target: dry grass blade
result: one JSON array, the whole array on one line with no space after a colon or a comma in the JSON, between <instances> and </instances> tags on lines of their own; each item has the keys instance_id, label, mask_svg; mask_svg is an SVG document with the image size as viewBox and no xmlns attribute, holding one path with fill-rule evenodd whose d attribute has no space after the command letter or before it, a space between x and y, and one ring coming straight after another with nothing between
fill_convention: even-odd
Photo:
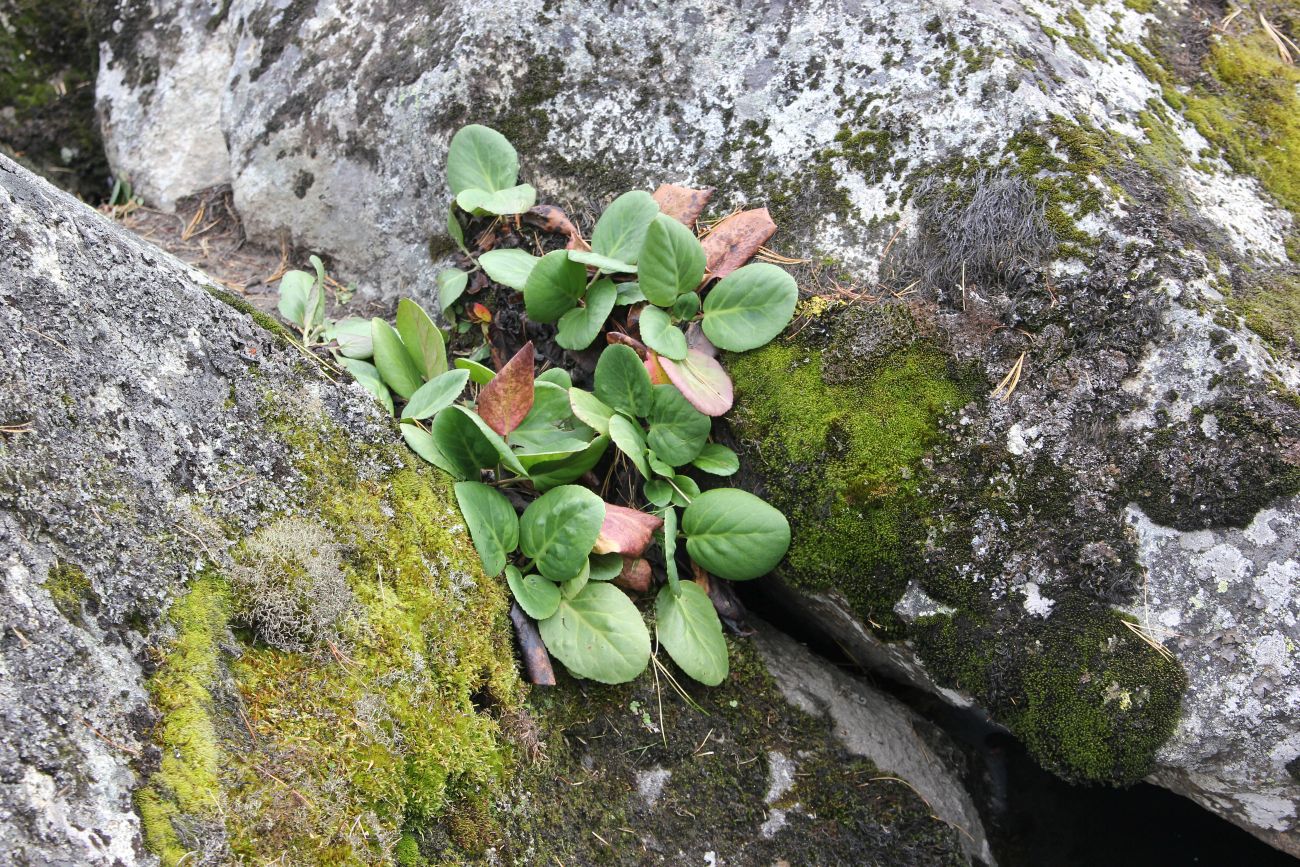
<instances>
[{"instance_id":1,"label":"dry grass blade","mask_svg":"<svg viewBox=\"0 0 1300 867\"><path fill-rule=\"evenodd\" d=\"M1221 30L1225 30L1232 21L1242 14L1242 10L1238 7L1221 19L1216 27Z\"/></svg>"},{"instance_id":2,"label":"dry grass blade","mask_svg":"<svg viewBox=\"0 0 1300 867\"><path fill-rule=\"evenodd\" d=\"M1294 65L1294 59L1287 45L1288 40L1267 20L1261 11L1258 15L1259 21L1265 31L1274 43L1277 49L1279 56L1283 63L1290 65Z\"/></svg>"},{"instance_id":3,"label":"dry grass blade","mask_svg":"<svg viewBox=\"0 0 1300 867\"><path fill-rule=\"evenodd\" d=\"M1167 632L1171 635L1177 635L1177 633L1155 627L1146 626L1124 619L1124 625L1136 636L1168 661L1175 662L1176 660L1172 652L1161 643L1152 633L1156 631Z\"/></svg>"},{"instance_id":4,"label":"dry grass blade","mask_svg":"<svg viewBox=\"0 0 1300 867\"><path fill-rule=\"evenodd\" d=\"M991 397L999 399L1003 402L1008 401L1018 385L1023 369L1026 353L1022 352L1013 366L992 391Z\"/></svg>"},{"instance_id":5,"label":"dry grass blade","mask_svg":"<svg viewBox=\"0 0 1300 867\"><path fill-rule=\"evenodd\" d=\"M797 265L810 263L812 260L804 258L795 258L784 256L764 246L758 247L758 253L755 257L756 260L781 265Z\"/></svg>"},{"instance_id":6,"label":"dry grass blade","mask_svg":"<svg viewBox=\"0 0 1300 867\"><path fill-rule=\"evenodd\" d=\"M651 660L658 670L665 678L682 699L693 709L702 714L706 713L702 707L690 696L662 663L660 663L656 656L651 655Z\"/></svg>"},{"instance_id":7,"label":"dry grass blade","mask_svg":"<svg viewBox=\"0 0 1300 867\"><path fill-rule=\"evenodd\" d=\"M0 426L0 434L7 434L12 435L33 433L34 429L29 422L19 425L8 425Z\"/></svg>"}]
</instances>

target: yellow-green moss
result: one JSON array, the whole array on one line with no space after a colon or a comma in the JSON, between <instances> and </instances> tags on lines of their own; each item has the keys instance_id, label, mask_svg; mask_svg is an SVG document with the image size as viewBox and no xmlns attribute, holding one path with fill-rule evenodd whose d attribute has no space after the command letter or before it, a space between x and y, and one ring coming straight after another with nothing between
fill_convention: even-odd
<instances>
[{"instance_id":1,"label":"yellow-green moss","mask_svg":"<svg viewBox=\"0 0 1300 867\"><path fill-rule=\"evenodd\" d=\"M1226 297L1225 302L1231 310L1244 318L1246 325L1277 349L1295 351L1300 348L1300 279L1293 277L1278 277L1270 279L1266 278L1257 286L1238 290Z\"/></svg>"},{"instance_id":2,"label":"yellow-green moss","mask_svg":"<svg viewBox=\"0 0 1300 867\"><path fill-rule=\"evenodd\" d=\"M65 618L74 623L82 623L82 602L94 595L92 585L82 569L73 564L58 561L50 569L43 586L49 593L56 608Z\"/></svg>"},{"instance_id":3,"label":"yellow-green moss","mask_svg":"<svg viewBox=\"0 0 1300 867\"><path fill-rule=\"evenodd\" d=\"M1022 740L1040 764L1065 779L1078 782L1129 784L1144 778L1153 766L1155 754L1175 728L1186 676L1177 663L1162 656L1131 631L1119 615L1103 607L1079 602L1061 603L1042 627L1015 634L1014 646L1004 646L963 615L930 617L917 626L916 642L931 674L944 684L973 694Z\"/></svg>"},{"instance_id":4,"label":"yellow-green moss","mask_svg":"<svg viewBox=\"0 0 1300 867\"><path fill-rule=\"evenodd\" d=\"M944 355L923 343L904 344L875 361L868 371L827 381L826 360L818 349L797 340L777 343L727 360L738 395L732 425L768 483L767 496L792 520L793 538L784 574L805 586L841 589L864 620L887 627L894 622L892 607L906 587L926 506L917 487L921 458L937 439L939 416L968 399L965 389L953 378Z\"/></svg>"},{"instance_id":5,"label":"yellow-green moss","mask_svg":"<svg viewBox=\"0 0 1300 867\"><path fill-rule=\"evenodd\" d=\"M164 649L163 660L149 682L149 691L160 718L153 735L161 753L160 766L136 796L147 846L167 865L181 864L191 850L178 833L178 818L186 826L204 822L219 822L225 803L220 777L225 761L214 716L213 691L220 676L222 640L227 631L228 595L225 583L218 575L207 573L195 578L187 592L172 605L167 617L176 635Z\"/></svg>"}]
</instances>

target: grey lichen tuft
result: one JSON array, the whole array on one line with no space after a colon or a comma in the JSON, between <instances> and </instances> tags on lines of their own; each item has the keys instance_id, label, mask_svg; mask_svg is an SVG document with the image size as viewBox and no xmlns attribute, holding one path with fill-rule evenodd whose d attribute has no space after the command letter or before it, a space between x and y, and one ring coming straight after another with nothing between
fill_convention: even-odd
<instances>
[{"instance_id":1,"label":"grey lichen tuft","mask_svg":"<svg viewBox=\"0 0 1300 867\"><path fill-rule=\"evenodd\" d=\"M283 518L265 527L244 543L238 565L232 570L230 578L234 597L234 620L252 628L257 638L269 646L283 651L298 652L330 643L340 644L340 626L357 605L342 569L342 548L321 525L302 518Z\"/></svg>"}]
</instances>

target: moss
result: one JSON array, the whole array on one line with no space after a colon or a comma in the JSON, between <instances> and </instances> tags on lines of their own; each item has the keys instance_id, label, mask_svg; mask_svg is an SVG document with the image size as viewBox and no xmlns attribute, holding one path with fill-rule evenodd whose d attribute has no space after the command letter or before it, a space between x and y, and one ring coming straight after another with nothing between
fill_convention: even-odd
<instances>
[{"instance_id":1,"label":"moss","mask_svg":"<svg viewBox=\"0 0 1300 867\"><path fill-rule=\"evenodd\" d=\"M49 593L56 608L70 622L77 624L82 623L83 611L82 606L85 601L97 602L98 598L88 578L82 569L73 564L57 561L50 569L43 586Z\"/></svg>"},{"instance_id":2,"label":"moss","mask_svg":"<svg viewBox=\"0 0 1300 867\"><path fill-rule=\"evenodd\" d=\"M918 648L931 673L943 684L971 692L1021 739L1040 764L1070 782L1132 784L1151 772L1156 752L1175 728L1186 677L1181 668L1141 640L1114 611L1080 602L1061 602L1048 620L1014 637L1015 647L1002 644L1009 639L993 639L962 615L930 617L918 627Z\"/></svg>"},{"instance_id":3,"label":"moss","mask_svg":"<svg viewBox=\"0 0 1300 867\"><path fill-rule=\"evenodd\" d=\"M1247 325L1274 348L1300 355L1300 278L1283 276L1261 281L1260 285L1242 288L1228 295L1224 301L1230 309L1242 317Z\"/></svg>"},{"instance_id":4,"label":"moss","mask_svg":"<svg viewBox=\"0 0 1300 867\"><path fill-rule=\"evenodd\" d=\"M908 340L904 324L897 333L888 333L893 326L871 319L898 315L877 311L841 317L847 327L887 334L878 354L841 361L829 358L810 341L777 342L727 361L736 385L735 435L756 461L773 503L791 518L794 538L782 574L804 586L842 589L862 619L888 630L897 625L892 608L905 588L918 553L927 506L920 487L921 459L938 438L939 416L969 399L940 352L924 343ZM835 336L830 341L851 341L851 336Z\"/></svg>"},{"instance_id":5,"label":"moss","mask_svg":"<svg viewBox=\"0 0 1300 867\"><path fill-rule=\"evenodd\" d=\"M258 325L272 334L281 345L288 345L297 343L297 336L273 316L255 307L244 299L228 291L210 285L205 287L213 297L239 312L249 316Z\"/></svg>"},{"instance_id":6,"label":"moss","mask_svg":"<svg viewBox=\"0 0 1300 867\"><path fill-rule=\"evenodd\" d=\"M221 746L213 703L221 668L221 643L225 634L228 615L228 592L221 576L207 572L194 580L185 594L172 605L167 618L175 634L164 651L163 661L148 683L152 700L161 717L152 736L161 751L160 766L136 796L147 846L167 865L182 864L191 850L191 841L180 836L197 824L219 822L225 803L220 777L226 758Z\"/></svg>"}]
</instances>

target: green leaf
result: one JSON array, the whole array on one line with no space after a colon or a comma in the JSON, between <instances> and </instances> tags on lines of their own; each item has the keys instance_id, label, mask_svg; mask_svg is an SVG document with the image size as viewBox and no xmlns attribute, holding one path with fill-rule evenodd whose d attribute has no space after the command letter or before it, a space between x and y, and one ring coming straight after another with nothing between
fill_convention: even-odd
<instances>
[{"instance_id":1,"label":"green leaf","mask_svg":"<svg viewBox=\"0 0 1300 867\"><path fill-rule=\"evenodd\" d=\"M359 359L369 359L373 354L372 328L370 321L356 317L349 317L334 322L325 332L325 337L339 344L338 353L346 358Z\"/></svg>"},{"instance_id":2,"label":"green leaf","mask_svg":"<svg viewBox=\"0 0 1300 867\"><path fill-rule=\"evenodd\" d=\"M392 397L378 370L374 365L364 361L345 357L339 361L364 388L377 398L391 416L394 411Z\"/></svg>"},{"instance_id":3,"label":"green leaf","mask_svg":"<svg viewBox=\"0 0 1300 867\"><path fill-rule=\"evenodd\" d=\"M537 620L543 620L553 615L558 608L561 600L561 593L558 585L535 574L523 576L516 567L509 565L505 567L507 582L516 600L525 613Z\"/></svg>"},{"instance_id":4,"label":"green leaf","mask_svg":"<svg viewBox=\"0 0 1300 867\"><path fill-rule=\"evenodd\" d=\"M783 269L769 263L755 263L741 267L719 281L709 292L703 303L702 329L711 342L721 349L738 352L746 351L764 345L780 334L790 322L798 299L798 289L794 279Z\"/></svg>"},{"instance_id":5,"label":"green leaf","mask_svg":"<svg viewBox=\"0 0 1300 867\"><path fill-rule=\"evenodd\" d=\"M537 197L535 188L527 184L521 184L503 190L491 191L474 188L464 190L456 196L456 203L462 209L477 216L494 215L510 215L524 213L534 206Z\"/></svg>"},{"instance_id":6,"label":"green leaf","mask_svg":"<svg viewBox=\"0 0 1300 867\"><path fill-rule=\"evenodd\" d=\"M554 426L571 418L572 414L567 389L539 377L533 384L534 395L532 408L516 429L516 433L523 433L533 431L556 431Z\"/></svg>"},{"instance_id":7,"label":"green leaf","mask_svg":"<svg viewBox=\"0 0 1300 867\"><path fill-rule=\"evenodd\" d=\"M326 303L324 283L325 283L325 269L319 257L313 254L308 258L314 268L316 275L308 295L305 313L308 327L315 328L324 323Z\"/></svg>"},{"instance_id":8,"label":"green leaf","mask_svg":"<svg viewBox=\"0 0 1300 867\"><path fill-rule=\"evenodd\" d=\"M306 326L308 299L315 282L314 277L306 272L294 270L284 274L280 281L278 309L283 317L303 330Z\"/></svg>"},{"instance_id":9,"label":"green leaf","mask_svg":"<svg viewBox=\"0 0 1300 867\"><path fill-rule=\"evenodd\" d=\"M585 302L586 306L574 308L565 313L559 320L556 343L563 348L576 351L586 349L596 338L613 309L616 296L615 284L608 280L600 280L588 290Z\"/></svg>"},{"instance_id":10,"label":"green leaf","mask_svg":"<svg viewBox=\"0 0 1300 867\"><path fill-rule=\"evenodd\" d=\"M589 558L590 564L590 581L609 581L618 577L621 573L624 565L623 556L619 553L613 553L593 555Z\"/></svg>"},{"instance_id":11,"label":"green leaf","mask_svg":"<svg viewBox=\"0 0 1300 867\"><path fill-rule=\"evenodd\" d=\"M600 217L593 231L591 246L594 253L635 266L645 240L647 230L659 212L659 207L650 194L643 191L630 191L616 198Z\"/></svg>"},{"instance_id":12,"label":"green leaf","mask_svg":"<svg viewBox=\"0 0 1300 867\"><path fill-rule=\"evenodd\" d=\"M557 385L566 390L566 401L567 399L567 390L572 387L572 377L566 369L559 367L555 367L547 370L537 376L537 382L545 382Z\"/></svg>"},{"instance_id":13,"label":"green leaf","mask_svg":"<svg viewBox=\"0 0 1300 867\"><path fill-rule=\"evenodd\" d=\"M516 249L498 249L483 253L478 259L478 263L493 281L519 291L523 291L529 276L540 259L522 250Z\"/></svg>"},{"instance_id":14,"label":"green leaf","mask_svg":"<svg viewBox=\"0 0 1300 867\"><path fill-rule=\"evenodd\" d=\"M591 393L579 388L570 388L568 393L571 408L574 415L583 423L602 434L608 434L609 419L615 411Z\"/></svg>"},{"instance_id":15,"label":"green leaf","mask_svg":"<svg viewBox=\"0 0 1300 867\"><path fill-rule=\"evenodd\" d=\"M485 385L493 380L496 374L489 368L475 361L468 359L463 358L455 360L455 368L467 370L469 372L471 381L478 385Z\"/></svg>"},{"instance_id":16,"label":"green leaf","mask_svg":"<svg viewBox=\"0 0 1300 867\"><path fill-rule=\"evenodd\" d=\"M638 261L640 287L650 302L661 307L671 306L680 294L693 292L699 285L705 273L706 256L700 242L691 230L677 220L662 214L655 217L648 227Z\"/></svg>"},{"instance_id":17,"label":"green leaf","mask_svg":"<svg viewBox=\"0 0 1300 867\"><path fill-rule=\"evenodd\" d=\"M584 562L582 569L577 576L560 584L560 589L564 598L571 599L578 595L587 584L590 579L590 559Z\"/></svg>"},{"instance_id":18,"label":"green leaf","mask_svg":"<svg viewBox=\"0 0 1300 867\"><path fill-rule=\"evenodd\" d=\"M647 500L655 506L661 508L668 505L672 500L674 492L670 484L662 478L647 479L643 486L643 492Z\"/></svg>"},{"instance_id":19,"label":"green leaf","mask_svg":"<svg viewBox=\"0 0 1300 867\"><path fill-rule=\"evenodd\" d=\"M644 294L641 290L638 282L624 282L616 284L617 293L616 300L616 306L628 305L643 302L647 300Z\"/></svg>"},{"instance_id":20,"label":"green leaf","mask_svg":"<svg viewBox=\"0 0 1300 867\"><path fill-rule=\"evenodd\" d=\"M453 195L459 195L462 191L475 188L490 192L507 189L516 185L520 165L515 149L504 136L495 130L481 125L468 125L457 132L450 143L447 160L447 179Z\"/></svg>"},{"instance_id":21,"label":"green leaf","mask_svg":"<svg viewBox=\"0 0 1300 867\"><path fill-rule=\"evenodd\" d=\"M574 577L581 571L598 537L605 514L605 505L595 493L576 485L563 485L549 491L527 506L521 520L520 544L524 555L535 559L539 573L551 580L564 581Z\"/></svg>"},{"instance_id":22,"label":"green leaf","mask_svg":"<svg viewBox=\"0 0 1300 867\"><path fill-rule=\"evenodd\" d=\"M605 273L637 273L637 265L589 251L568 250L568 257L573 261L594 267Z\"/></svg>"},{"instance_id":23,"label":"green leaf","mask_svg":"<svg viewBox=\"0 0 1300 867\"><path fill-rule=\"evenodd\" d=\"M711 443L705 445L698 456L691 462L693 466L707 473L720 476L731 476L739 470L739 461L735 452L727 446L716 443Z\"/></svg>"},{"instance_id":24,"label":"green leaf","mask_svg":"<svg viewBox=\"0 0 1300 867\"><path fill-rule=\"evenodd\" d=\"M662 477L671 478L675 476L675 471L673 467L659 459L652 450L647 450L647 461L650 468L655 474Z\"/></svg>"},{"instance_id":25,"label":"green leaf","mask_svg":"<svg viewBox=\"0 0 1300 867\"><path fill-rule=\"evenodd\" d=\"M459 477L455 467L438 448L434 441L431 433L413 424L403 423L398 425L402 436L409 448L426 461L454 476Z\"/></svg>"},{"instance_id":26,"label":"green leaf","mask_svg":"<svg viewBox=\"0 0 1300 867\"><path fill-rule=\"evenodd\" d=\"M590 583L573 600L562 599L555 614L539 623L539 631L547 647L574 675L604 683L623 683L635 679L647 666L650 656L650 638L643 619L635 606L621 590L609 583Z\"/></svg>"},{"instance_id":27,"label":"green leaf","mask_svg":"<svg viewBox=\"0 0 1300 867\"><path fill-rule=\"evenodd\" d=\"M447 371L448 367L444 337L441 332L422 308L412 300L404 298L399 301L396 318L396 327L404 345L422 379L426 381Z\"/></svg>"},{"instance_id":28,"label":"green leaf","mask_svg":"<svg viewBox=\"0 0 1300 867\"><path fill-rule=\"evenodd\" d=\"M470 374L464 370L455 370L446 372L433 378L422 386L414 393L402 412L402 419L423 419L431 417L455 401L464 389Z\"/></svg>"},{"instance_id":29,"label":"green leaf","mask_svg":"<svg viewBox=\"0 0 1300 867\"><path fill-rule=\"evenodd\" d=\"M713 605L706 592L696 583L688 581L679 583L676 593L669 585L659 591L656 601L656 627L659 641L676 663L687 675L708 686L716 686L724 680L728 673L728 651L721 624Z\"/></svg>"},{"instance_id":30,"label":"green leaf","mask_svg":"<svg viewBox=\"0 0 1300 867\"><path fill-rule=\"evenodd\" d=\"M593 440L582 452L560 460L536 464L529 467L529 478L538 491L544 492L557 486L573 482L592 469L604 455L610 441L608 436L602 435Z\"/></svg>"},{"instance_id":31,"label":"green leaf","mask_svg":"<svg viewBox=\"0 0 1300 867\"><path fill-rule=\"evenodd\" d=\"M456 217L454 208L449 206L448 211L447 229L450 236L462 253L468 256L469 252L465 243L464 231Z\"/></svg>"},{"instance_id":32,"label":"green leaf","mask_svg":"<svg viewBox=\"0 0 1300 867\"><path fill-rule=\"evenodd\" d=\"M674 505L684 508L690 504L701 492L697 482L689 477L680 474L672 477L673 494L671 499Z\"/></svg>"},{"instance_id":33,"label":"green leaf","mask_svg":"<svg viewBox=\"0 0 1300 867\"><path fill-rule=\"evenodd\" d=\"M673 317L679 320L691 320L699 313L701 306L700 298L698 294L691 292L680 295L673 304L671 310Z\"/></svg>"},{"instance_id":34,"label":"green leaf","mask_svg":"<svg viewBox=\"0 0 1300 867\"><path fill-rule=\"evenodd\" d=\"M693 560L707 571L727 580L739 581L757 578L771 571L783 558L790 544L790 525L783 514L756 496L738 489L726 488L707 491L699 495L684 512L682 528L687 537L687 550Z\"/></svg>"},{"instance_id":35,"label":"green leaf","mask_svg":"<svg viewBox=\"0 0 1300 867\"><path fill-rule=\"evenodd\" d=\"M527 476L527 471L513 452L506 443L479 415L469 408L457 405L453 405L443 412L461 412L478 429L484 441L493 448L500 463L518 475ZM485 466L489 466L497 461L489 461Z\"/></svg>"},{"instance_id":36,"label":"green leaf","mask_svg":"<svg viewBox=\"0 0 1300 867\"><path fill-rule=\"evenodd\" d=\"M454 488L457 501L468 526L471 538L483 564L484 572L489 575L498 575L505 566L508 555L514 552L519 543L519 521L514 508L506 497L491 486L475 481L463 481L455 484Z\"/></svg>"},{"instance_id":37,"label":"green leaf","mask_svg":"<svg viewBox=\"0 0 1300 867\"><path fill-rule=\"evenodd\" d=\"M647 417L649 424L647 443L660 459L675 467L687 464L699 455L705 444L712 427L710 418L697 411L674 385L655 385L653 389L652 407Z\"/></svg>"},{"instance_id":38,"label":"green leaf","mask_svg":"<svg viewBox=\"0 0 1300 867\"><path fill-rule=\"evenodd\" d=\"M438 285L439 308L445 315L449 313L452 307L463 295L468 285L468 273L455 267L440 272L435 279Z\"/></svg>"},{"instance_id":39,"label":"green leaf","mask_svg":"<svg viewBox=\"0 0 1300 867\"><path fill-rule=\"evenodd\" d=\"M556 250L548 253L537 262L528 277L523 289L527 316L535 322L552 324L576 305L586 289L586 270L581 264L570 260L564 250Z\"/></svg>"},{"instance_id":40,"label":"green leaf","mask_svg":"<svg viewBox=\"0 0 1300 867\"><path fill-rule=\"evenodd\" d=\"M667 358L678 361L685 360L687 353L687 343L684 333L674 325L668 315L658 307L647 306L641 309L639 324L642 341L654 351Z\"/></svg>"},{"instance_id":41,"label":"green leaf","mask_svg":"<svg viewBox=\"0 0 1300 867\"><path fill-rule=\"evenodd\" d=\"M424 381L420 370L408 352L399 334L385 321L375 317L371 322L375 365L386 384L396 393L404 399L409 399Z\"/></svg>"},{"instance_id":42,"label":"green leaf","mask_svg":"<svg viewBox=\"0 0 1300 867\"><path fill-rule=\"evenodd\" d=\"M441 457L441 462L430 457L426 458L458 479L477 479L482 468L495 465L498 459L496 450L486 439L477 425L454 405L444 409L435 416L430 428L433 446Z\"/></svg>"},{"instance_id":43,"label":"green leaf","mask_svg":"<svg viewBox=\"0 0 1300 867\"><path fill-rule=\"evenodd\" d=\"M686 360L679 362L659 356L659 364L670 380L696 409L711 417L721 416L731 408L734 398L734 388L729 376L716 359L697 349L688 349Z\"/></svg>"},{"instance_id":44,"label":"green leaf","mask_svg":"<svg viewBox=\"0 0 1300 867\"><path fill-rule=\"evenodd\" d=\"M643 476L649 478L651 474L646 455L646 445L640 426L621 415L615 414L609 419L609 435L616 445L632 462Z\"/></svg>"},{"instance_id":45,"label":"green leaf","mask_svg":"<svg viewBox=\"0 0 1300 867\"><path fill-rule=\"evenodd\" d=\"M604 349L597 363L594 376L594 395L611 408L624 411L635 417L643 417L648 414L652 398L650 378L640 358L632 348L622 344L614 344Z\"/></svg>"},{"instance_id":46,"label":"green leaf","mask_svg":"<svg viewBox=\"0 0 1300 867\"><path fill-rule=\"evenodd\" d=\"M661 514L664 522L663 529L663 545L665 561L665 568L668 579L668 587L675 593L679 590L679 578L676 560L676 550L678 531L678 518L676 510L670 506L664 509Z\"/></svg>"}]
</instances>

